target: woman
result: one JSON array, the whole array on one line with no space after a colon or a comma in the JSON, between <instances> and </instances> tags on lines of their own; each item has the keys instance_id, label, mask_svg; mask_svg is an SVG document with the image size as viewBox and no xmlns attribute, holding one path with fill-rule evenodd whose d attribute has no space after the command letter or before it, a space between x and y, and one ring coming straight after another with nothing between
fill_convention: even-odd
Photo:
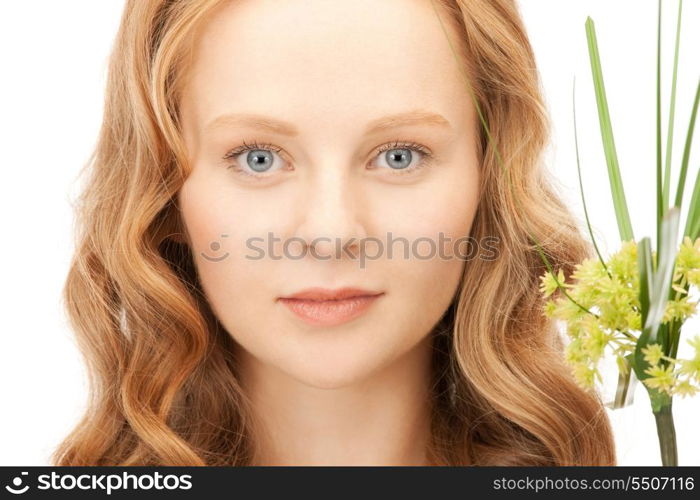
<instances>
[{"instance_id":1,"label":"woman","mask_svg":"<svg viewBox=\"0 0 700 500\"><path fill-rule=\"evenodd\" d=\"M547 181L540 158L549 130L530 43L513 0L357 0L138 1L128 1L110 62L104 122L81 203L79 244L65 287L66 305L91 373L91 406L82 421L53 454L56 465L610 465L616 462L610 425L598 396L579 389L563 361L558 331L542 314L538 279L545 269L533 240L540 242L552 264L566 273L592 250L579 233L576 222ZM462 254L464 239L481 251Z\"/></svg>"}]
</instances>

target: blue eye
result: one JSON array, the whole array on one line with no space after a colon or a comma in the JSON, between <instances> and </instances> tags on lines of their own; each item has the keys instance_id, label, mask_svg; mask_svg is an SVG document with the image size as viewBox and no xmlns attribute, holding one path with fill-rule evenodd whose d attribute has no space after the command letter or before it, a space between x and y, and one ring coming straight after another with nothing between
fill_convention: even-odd
<instances>
[{"instance_id":1,"label":"blue eye","mask_svg":"<svg viewBox=\"0 0 700 500\"><path fill-rule=\"evenodd\" d=\"M269 144L246 144L244 141L244 145L234 149L225 155L223 159L234 159L234 163L229 167L243 174L258 177L262 174L273 172L284 167L284 162L279 155L281 149Z\"/></svg>"},{"instance_id":2,"label":"blue eye","mask_svg":"<svg viewBox=\"0 0 700 500\"><path fill-rule=\"evenodd\" d=\"M224 160L232 159L235 161L228 167L239 173L252 178L261 180L271 176L273 172L280 169L293 170L280 156L281 148L270 144L259 144L254 140L252 144L245 143L229 152L224 156ZM420 144L413 142L406 142L394 141L384 145L376 152L374 157L385 161L375 165L371 165L371 169L383 168L395 174L408 174L416 171L427 165L433 157L430 151Z\"/></svg>"},{"instance_id":3,"label":"blue eye","mask_svg":"<svg viewBox=\"0 0 700 500\"><path fill-rule=\"evenodd\" d=\"M274 161L274 153L270 151L257 149L246 152L246 161L248 166L253 170L257 172L264 172L270 169Z\"/></svg>"},{"instance_id":4,"label":"blue eye","mask_svg":"<svg viewBox=\"0 0 700 500\"><path fill-rule=\"evenodd\" d=\"M409 173L417 170L423 167L432 159L432 155L426 148L419 144L413 142L409 143L403 143L396 141L392 144L388 144L380 148L378 158L385 160L385 164L380 164L376 166L394 171L399 174ZM418 156L417 160L413 157Z\"/></svg>"},{"instance_id":5,"label":"blue eye","mask_svg":"<svg viewBox=\"0 0 700 500\"><path fill-rule=\"evenodd\" d=\"M386 152L384 156L388 163L391 169L403 169L408 167L411 163L413 154L412 156L411 150L407 149L391 149Z\"/></svg>"}]
</instances>

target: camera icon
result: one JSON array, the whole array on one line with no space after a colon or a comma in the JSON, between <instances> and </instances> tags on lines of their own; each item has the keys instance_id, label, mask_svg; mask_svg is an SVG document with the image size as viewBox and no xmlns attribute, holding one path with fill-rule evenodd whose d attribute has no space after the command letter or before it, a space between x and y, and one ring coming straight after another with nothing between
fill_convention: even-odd
<instances>
[{"instance_id":1,"label":"camera icon","mask_svg":"<svg viewBox=\"0 0 700 500\"><path fill-rule=\"evenodd\" d=\"M12 479L12 484L14 487L7 485L5 486L6 490L13 494L24 494L29 488L29 484L22 487L22 477L18 476ZM27 476L29 472L21 472L21 476Z\"/></svg>"}]
</instances>

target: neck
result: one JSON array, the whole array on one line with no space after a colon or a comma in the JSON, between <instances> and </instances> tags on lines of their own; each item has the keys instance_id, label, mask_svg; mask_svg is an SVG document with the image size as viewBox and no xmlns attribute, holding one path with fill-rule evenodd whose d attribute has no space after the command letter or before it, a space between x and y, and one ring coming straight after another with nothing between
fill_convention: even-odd
<instances>
[{"instance_id":1,"label":"neck","mask_svg":"<svg viewBox=\"0 0 700 500\"><path fill-rule=\"evenodd\" d=\"M337 388L319 388L306 384L241 350L239 361L241 385L251 404L255 426L256 456L253 465L428 465L427 453L431 428L431 367L432 347L430 334L417 346L390 365L357 382Z\"/></svg>"}]
</instances>

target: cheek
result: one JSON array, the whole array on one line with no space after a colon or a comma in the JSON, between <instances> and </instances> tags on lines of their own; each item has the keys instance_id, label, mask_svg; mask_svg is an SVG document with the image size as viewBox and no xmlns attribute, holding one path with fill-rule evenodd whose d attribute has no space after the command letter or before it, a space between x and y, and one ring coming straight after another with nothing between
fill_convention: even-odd
<instances>
[{"instance_id":1,"label":"cheek","mask_svg":"<svg viewBox=\"0 0 700 500\"><path fill-rule=\"evenodd\" d=\"M409 194L397 190L375 198L374 213L383 214L378 225L382 229L380 239L388 243L387 233L391 232L394 240L400 236L409 241L409 258L405 259L404 244L394 243L392 255L384 262L387 276L394 292L401 299L395 302L394 319L398 324L412 325L416 332L429 330L447 307L457 288L465 266L465 260L479 245L473 244L468 248L465 242L469 235L478 204L478 171L475 165L459 169L455 166L429 182L415 185Z\"/></svg>"},{"instance_id":2,"label":"cheek","mask_svg":"<svg viewBox=\"0 0 700 500\"><path fill-rule=\"evenodd\" d=\"M182 215L193 245L207 245L212 238L218 238L223 233L229 235L230 241L244 241L249 237L261 234L271 228L274 221L274 210L258 210L254 208L260 205L255 193L232 189L232 180L218 171L208 172L206 167L202 166L199 171L195 170L184 183L179 194L179 201ZM264 205L270 204L268 199ZM239 244L236 248L241 249Z\"/></svg>"},{"instance_id":3,"label":"cheek","mask_svg":"<svg viewBox=\"0 0 700 500\"><path fill-rule=\"evenodd\" d=\"M459 267L454 261L460 262L459 256L467 256L469 249L465 242L469 236L478 205L479 171L474 164L465 166L443 166L444 170L423 183L418 183L409 190L389 189L382 193L373 193L371 212L378 215L375 229L381 232L377 236L388 245L389 233L395 240L401 237L407 239L410 245L410 259L390 259L420 268L449 269ZM396 243L394 253L403 256L405 246Z\"/></svg>"},{"instance_id":4,"label":"cheek","mask_svg":"<svg viewBox=\"0 0 700 500\"><path fill-rule=\"evenodd\" d=\"M265 260L251 260L256 254L250 250L250 244L255 245L253 238L271 228L274 221L266 211L257 212L250 209L250 202L244 196L231 192L221 180L194 172L185 182L179 193L179 202L182 216L189 238L195 264L203 289L212 308L225 325L230 318L251 316L252 309L264 302L260 276L265 274Z\"/></svg>"},{"instance_id":5,"label":"cheek","mask_svg":"<svg viewBox=\"0 0 700 500\"><path fill-rule=\"evenodd\" d=\"M444 164L435 166L429 177L415 185L397 188L392 186L384 187L371 195L372 205L371 212L377 215L378 224L383 234L389 231L413 240L429 238L437 240L441 232L445 237L456 238L468 235L478 203L479 172L475 160L464 164Z\"/></svg>"}]
</instances>

